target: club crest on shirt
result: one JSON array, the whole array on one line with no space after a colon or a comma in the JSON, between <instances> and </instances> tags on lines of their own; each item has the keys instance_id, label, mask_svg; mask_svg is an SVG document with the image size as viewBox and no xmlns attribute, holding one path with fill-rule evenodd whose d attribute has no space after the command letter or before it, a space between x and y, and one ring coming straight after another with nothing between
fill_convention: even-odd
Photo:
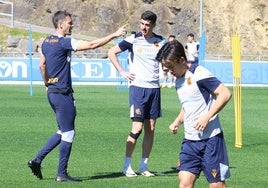
<instances>
[{"instance_id":1,"label":"club crest on shirt","mask_svg":"<svg viewBox=\"0 0 268 188\"><path fill-rule=\"evenodd\" d=\"M142 49L140 48L138 48L137 51L137 53L142 53Z\"/></svg>"},{"instance_id":2,"label":"club crest on shirt","mask_svg":"<svg viewBox=\"0 0 268 188\"><path fill-rule=\"evenodd\" d=\"M192 84L191 77L188 77L187 80L187 84L190 85Z\"/></svg>"},{"instance_id":3,"label":"club crest on shirt","mask_svg":"<svg viewBox=\"0 0 268 188\"><path fill-rule=\"evenodd\" d=\"M141 115L141 110L139 108L135 110L135 112L137 115Z\"/></svg>"},{"instance_id":4,"label":"club crest on shirt","mask_svg":"<svg viewBox=\"0 0 268 188\"><path fill-rule=\"evenodd\" d=\"M211 173L214 178L218 177L217 176L217 170L216 169L212 169L212 172Z\"/></svg>"}]
</instances>

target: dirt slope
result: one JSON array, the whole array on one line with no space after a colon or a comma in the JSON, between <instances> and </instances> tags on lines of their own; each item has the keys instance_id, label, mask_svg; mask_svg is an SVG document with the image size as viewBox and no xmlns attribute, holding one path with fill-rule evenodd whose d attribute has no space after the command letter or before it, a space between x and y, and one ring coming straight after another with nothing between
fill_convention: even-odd
<instances>
[{"instance_id":1,"label":"dirt slope","mask_svg":"<svg viewBox=\"0 0 268 188\"><path fill-rule=\"evenodd\" d=\"M47 27L52 27L51 20L52 13L60 9L65 9L72 13L74 18L76 28L74 29L74 33L98 37L103 36L113 31L119 26L125 23L129 23L128 30L139 30L139 24L140 14L146 10L151 10L158 14L158 23L155 32L166 37L170 34L175 34L182 43L185 43L186 35L190 32L194 33L197 39L199 38L200 14L200 7L199 0L99 0L39 0L9 0L14 3L14 8L15 20L21 21ZM241 53L245 55L268 55L268 0L231 0L217 1L213 0L207 1L203 0L203 22L204 28L207 38L207 54L212 54L231 55L231 37L236 29L241 37ZM8 6L0 4L0 11L5 12L9 10Z\"/></svg>"}]
</instances>

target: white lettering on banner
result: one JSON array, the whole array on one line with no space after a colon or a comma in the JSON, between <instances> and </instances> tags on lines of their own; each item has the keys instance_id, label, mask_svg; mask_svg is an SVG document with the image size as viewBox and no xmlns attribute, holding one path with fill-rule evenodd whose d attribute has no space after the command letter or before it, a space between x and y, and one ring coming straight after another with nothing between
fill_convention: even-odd
<instances>
[{"instance_id":1,"label":"white lettering on banner","mask_svg":"<svg viewBox=\"0 0 268 188\"><path fill-rule=\"evenodd\" d=\"M85 67L85 72L84 76L81 77L84 78L103 78L103 73L102 69L103 67L101 61L100 63L94 62L86 63L88 62L82 62L82 63Z\"/></svg>"},{"instance_id":2,"label":"white lettering on banner","mask_svg":"<svg viewBox=\"0 0 268 188\"><path fill-rule=\"evenodd\" d=\"M12 67L9 63L5 61L1 61L0 64L0 71L1 69L0 73L0 77L8 77L12 72Z\"/></svg>"},{"instance_id":3,"label":"white lettering on banner","mask_svg":"<svg viewBox=\"0 0 268 188\"><path fill-rule=\"evenodd\" d=\"M115 82L119 81L123 79L112 64L108 59L75 59L71 64L71 73L73 80L77 82L84 81L93 82L91 81ZM29 59L25 58L6 58L0 57L0 81L25 81L25 79L30 79L31 76L34 81L42 81L39 69L39 58L32 58L32 64L30 64ZM268 84L268 62L241 62L242 68L241 70L242 84ZM203 64L216 76L224 83L233 83L232 65L232 61L207 61ZM124 70L128 72L128 64L126 60L122 59L120 63ZM32 67L32 75L27 75ZM160 67L160 79L162 75L162 70Z\"/></svg>"},{"instance_id":4,"label":"white lettering on banner","mask_svg":"<svg viewBox=\"0 0 268 188\"><path fill-rule=\"evenodd\" d=\"M19 61L16 61L12 62L13 73L12 74L13 77L18 77L18 72L19 68L21 68L22 78L27 78L27 65L23 62Z\"/></svg>"},{"instance_id":5,"label":"white lettering on banner","mask_svg":"<svg viewBox=\"0 0 268 188\"><path fill-rule=\"evenodd\" d=\"M80 64L77 62L72 62L71 65L71 72L72 78L79 78L79 75L76 74L72 67L75 65Z\"/></svg>"},{"instance_id":6,"label":"white lettering on banner","mask_svg":"<svg viewBox=\"0 0 268 188\"><path fill-rule=\"evenodd\" d=\"M81 78L88 79L86 78L92 79L99 78L106 79L104 78L113 79L119 78L119 74L112 64L113 63L108 62L104 60L105 61L92 62L94 61L86 62L79 62L73 61L71 64L71 72L72 78Z\"/></svg>"},{"instance_id":7,"label":"white lettering on banner","mask_svg":"<svg viewBox=\"0 0 268 188\"><path fill-rule=\"evenodd\" d=\"M20 73L22 78L27 78L27 64L21 61L12 61L11 64L9 62L5 61L0 61L0 77L7 77L12 76L14 78L18 78Z\"/></svg>"}]
</instances>

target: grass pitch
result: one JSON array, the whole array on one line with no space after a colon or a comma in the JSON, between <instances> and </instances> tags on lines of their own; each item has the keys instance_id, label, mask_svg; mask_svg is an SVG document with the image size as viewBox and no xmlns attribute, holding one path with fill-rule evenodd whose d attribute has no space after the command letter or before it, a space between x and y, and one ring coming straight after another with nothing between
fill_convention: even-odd
<instances>
[{"instance_id":1,"label":"grass pitch","mask_svg":"<svg viewBox=\"0 0 268 188\"><path fill-rule=\"evenodd\" d=\"M85 180L80 183L58 183L54 181L56 175L58 159L58 148L48 155L42 163L43 180L39 180L33 176L26 162L33 157L48 139L56 130L56 124L54 115L47 101L44 86L34 86L33 96L30 97L29 86L13 85L1 85L0 112L0 187L70 187L119 188L141 188L145 187L162 188L178 187L177 173L174 169L176 164L183 134L182 127L177 135L172 135L168 130L169 124L173 121L180 109L179 103L174 89L162 88L162 107L163 117L158 120L155 135L155 141L149 163L149 169L159 175L151 178L142 177L130 178L122 176L121 172L124 158L125 146L125 141L130 129L131 122L129 118L128 95L128 90L118 90L116 86L74 86L75 91L74 96L77 102L76 136L74 142L68 170L71 175ZM226 181L229 188L265 188L268 184L268 135L268 122L267 118L268 106L268 88L242 88L242 120L243 144L241 149L235 147L234 104L232 99L223 110L220 115L228 150L231 170L231 178ZM137 170L139 165L141 152L141 139L139 139L133 157L133 169ZM202 173L196 184L197 188L209 187Z\"/></svg>"}]
</instances>

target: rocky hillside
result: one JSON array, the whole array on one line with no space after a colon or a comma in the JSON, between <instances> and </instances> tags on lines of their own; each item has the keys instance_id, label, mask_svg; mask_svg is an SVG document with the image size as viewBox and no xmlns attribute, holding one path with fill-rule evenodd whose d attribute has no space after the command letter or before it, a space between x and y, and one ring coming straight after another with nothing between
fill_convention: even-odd
<instances>
[{"instance_id":1,"label":"rocky hillside","mask_svg":"<svg viewBox=\"0 0 268 188\"><path fill-rule=\"evenodd\" d=\"M51 17L54 12L60 9L65 9L74 14L73 15L75 26L74 33L98 37L103 36L115 30L119 26L128 23L128 31L139 30L139 26L140 14L146 10L153 10L158 16L158 23L155 32L166 37L170 34L176 35L178 40L185 44L186 35L190 32L194 33L197 39L199 38L200 14L200 9L199 0L104 0L17 0L9 0L14 3L14 20L52 28ZM207 38L207 54L212 54L231 55L231 37L236 29L241 37L241 51L242 55L268 55L268 0L231 0L217 1L213 0L207 1L203 0L203 22L204 28ZM0 4L0 11L5 11L9 8Z\"/></svg>"}]
</instances>

